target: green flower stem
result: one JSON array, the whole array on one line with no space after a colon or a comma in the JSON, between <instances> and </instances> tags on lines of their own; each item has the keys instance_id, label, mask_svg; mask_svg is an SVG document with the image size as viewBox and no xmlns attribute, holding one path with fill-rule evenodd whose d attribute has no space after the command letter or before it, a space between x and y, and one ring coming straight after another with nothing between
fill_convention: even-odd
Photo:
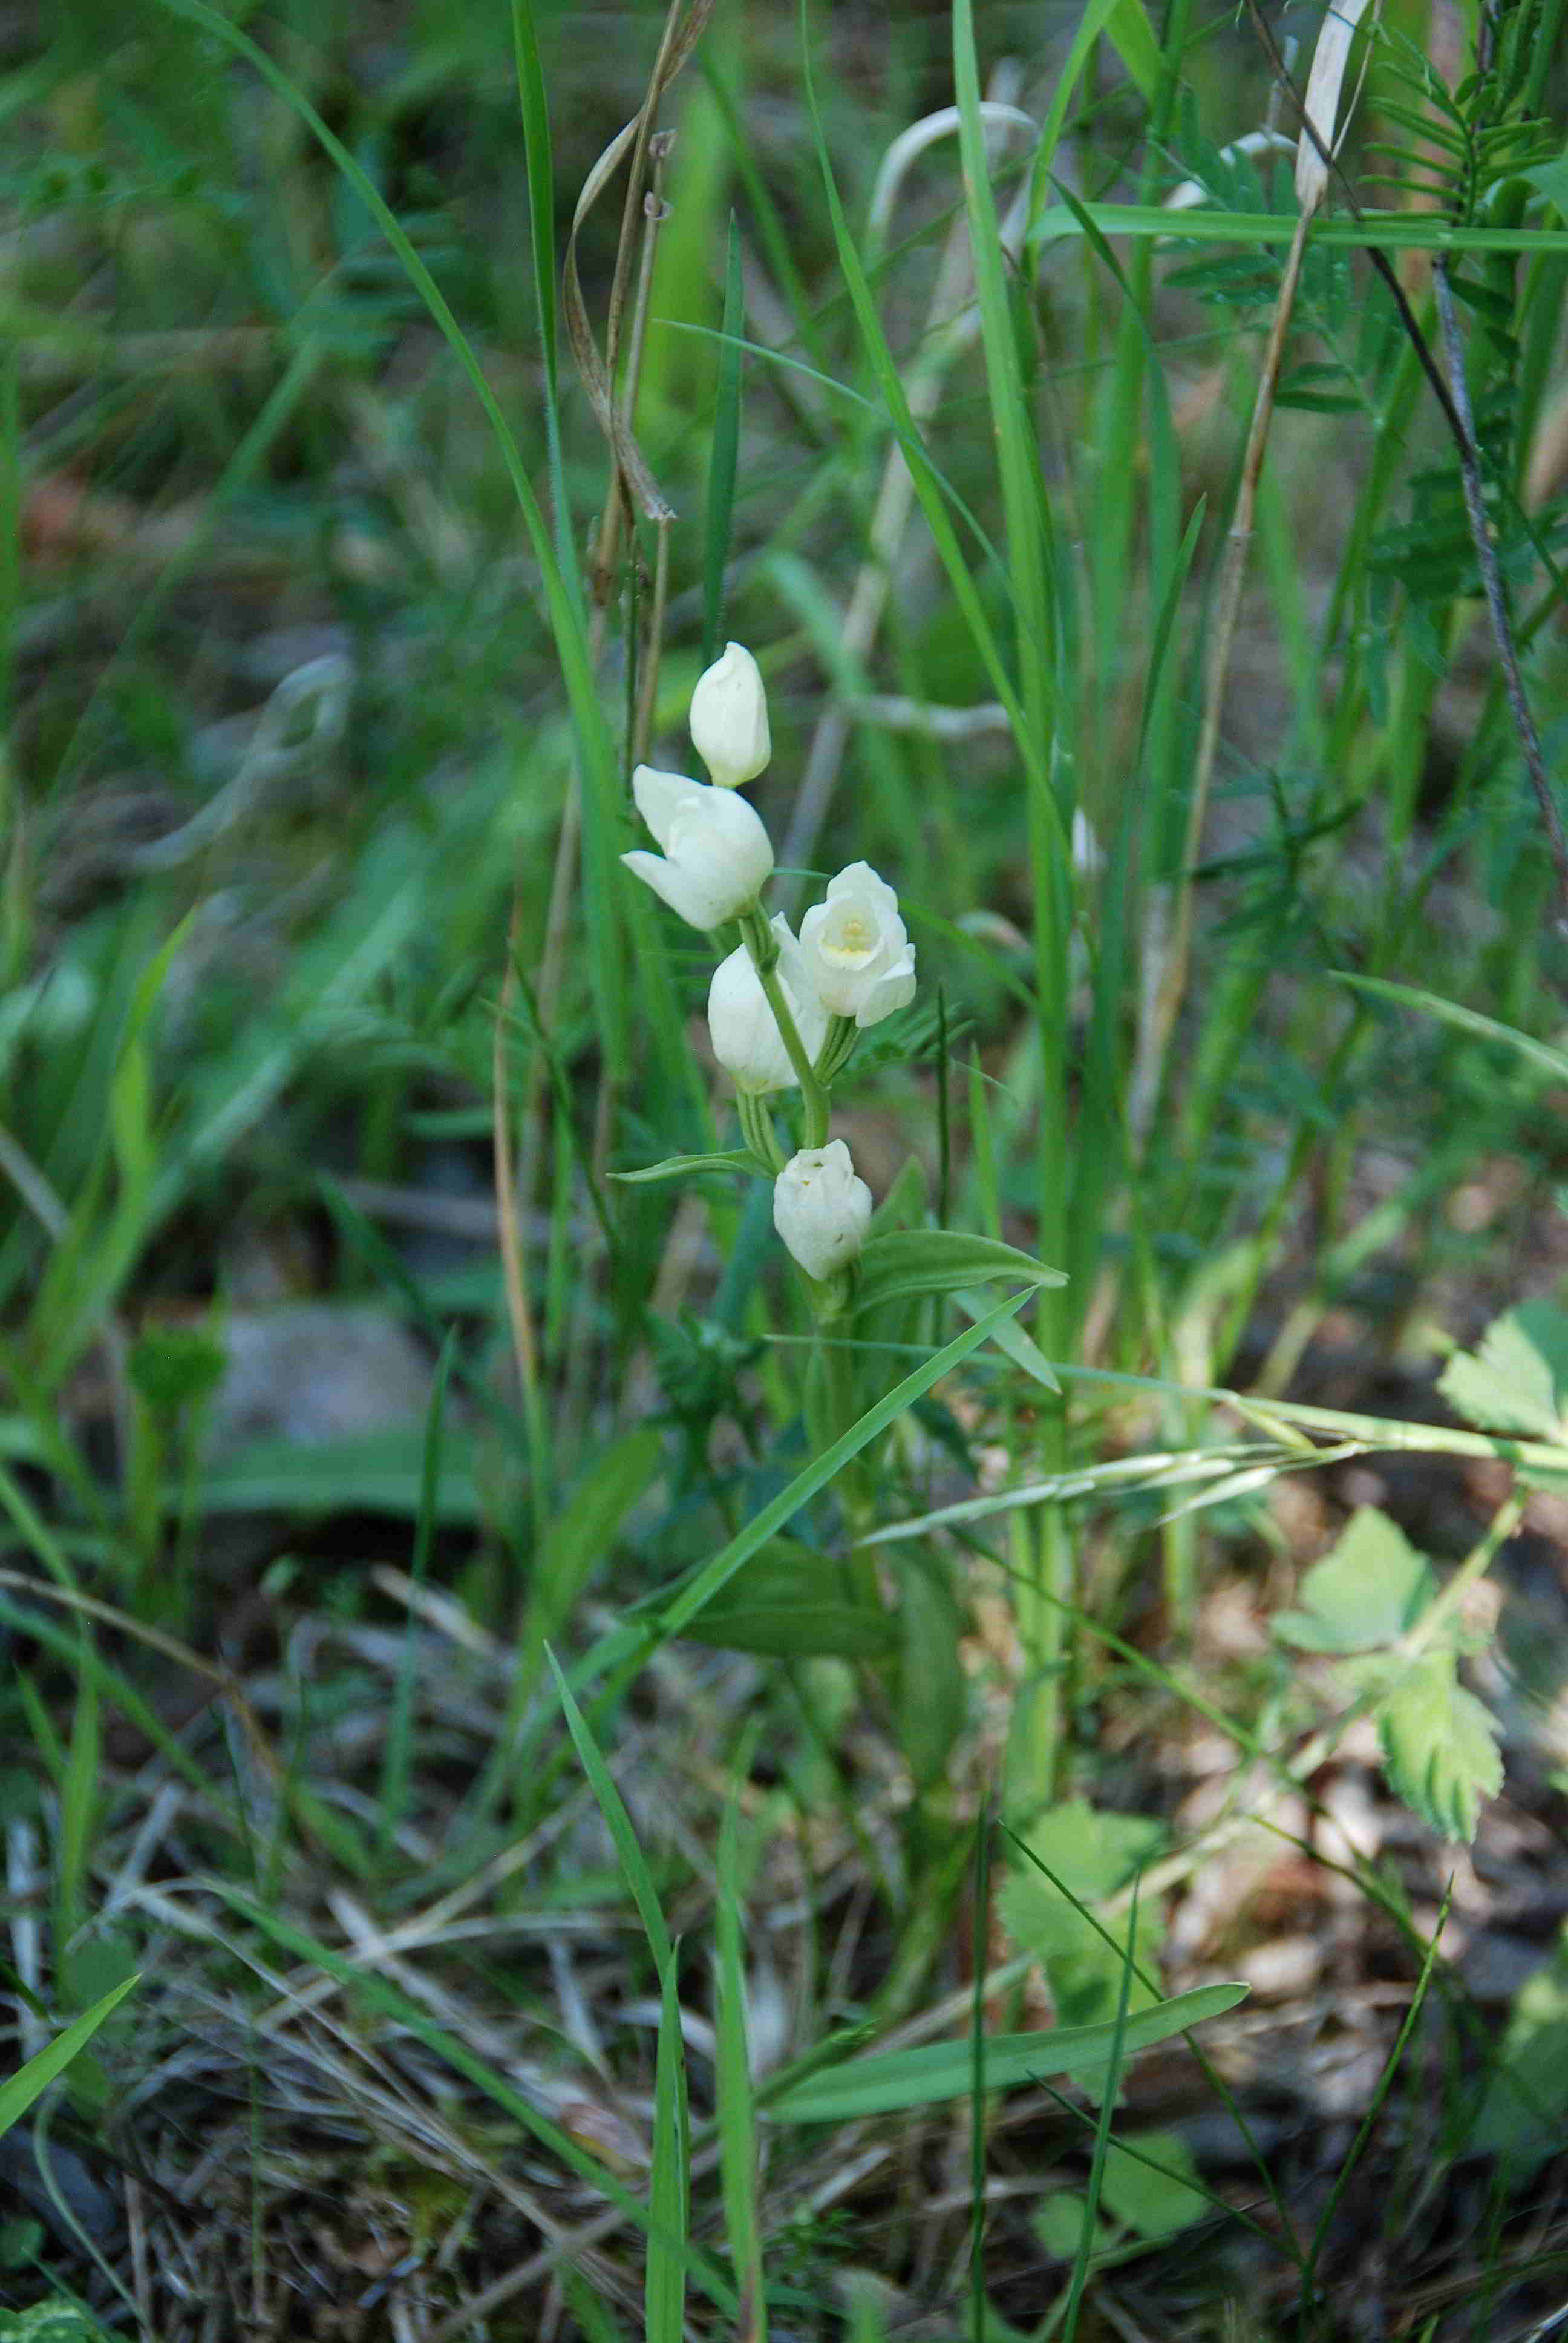
<instances>
[{"instance_id":1,"label":"green flower stem","mask_svg":"<svg viewBox=\"0 0 1568 2343\"><path fill-rule=\"evenodd\" d=\"M830 1020L816 1064L817 1077L825 1088L829 1087L847 1065L853 1053L858 1040L859 1029L854 1019L834 1016Z\"/></svg>"},{"instance_id":2,"label":"green flower stem","mask_svg":"<svg viewBox=\"0 0 1568 2343\"><path fill-rule=\"evenodd\" d=\"M826 1422L821 1428L829 1445L857 1421L852 1351L834 1337L841 1322L847 1323L847 1306L851 1287L851 1272L842 1271L828 1281L805 1280L816 1326L815 1364ZM839 1493L847 1520L849 1549L842 1562L848 1599L862 1607L881 1610L882 1601L877 1570L864 1567L870 1555L856 1550L857 1541L869 1516L869 1486L859 1457L839 1474Z\"/></svg>"},{"instance_id":3,"label":"green flower stem","mask_svg":"<svg viewBox=\"0 0 1568 2343\"><path fill-rule=\"evenodd\" d=\"M803 1148L818 1149L826 1142L829 1126L829 1092L809 1059L777 973L778 944L768 920L757 904L740 915L741 935L776 1021L804 1101Z\"/></svg>"},{"instance_id":4,"label":"green flower stem","mask_svg":"<svg viewBox=\"0 0 1568 2343\"><path fill-rule=\"evenodd\" d=\"M785 1159L775 1131L770 1115L760 1095L738 1090L737 1098L738 1115L743 1138L753 1153L774 1177L784 1168Z\"/></svg>"}]
</instances>

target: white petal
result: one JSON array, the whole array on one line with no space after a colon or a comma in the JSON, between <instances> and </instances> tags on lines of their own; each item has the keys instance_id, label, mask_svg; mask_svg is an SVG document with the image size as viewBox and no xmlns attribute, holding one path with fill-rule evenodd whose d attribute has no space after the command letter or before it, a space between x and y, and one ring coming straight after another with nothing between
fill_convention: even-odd
<instances>
[{"instance_id":1,"label":"white petal","mask_svg":"<svg viewBox=\"0 0 1568 2343\"><path fill-rule=\"evenodd\" d=\"M910 1004L915 995L917 987L914 948L907 945L893 965L873 979L856 1011L856 1022L861 1029L869 1028Z\"/></svg>"},{"instance_id":2,"label":"white petal","mask_svg":"<svg viewBox=\"0 0 1568 2343\"><path fill-rule=\"evenodd\" d=\"M867 862L859 861L842 869L829 883L825 893L829 900L849 891L869 896L876 904L881 919L898 918L898 895Z\"/></svg>"},{"instance_id":3,"label":"white petal","mask_svg":"<svg viewBox=\"0 0 1568 2343\"><path fill-rule=\"evenodd\" d=\"M692 739L718 786L733 789L757 777L770 759L770 739L765 691L756 660L745 647L732 641L699 679L690 703L689 726Z\"/></svg>"},{"instance_id":4,"label":"white petal","mask_svg":"<svg viewBox=\"0 0 1568 2343\"><path fill-rule=\"evenodd\" d=\"M705 785L686 777L667 773L641 763L635 769L632 779L633 796L639 814L661 848L668 848L669 830L678 809L690 795L703 791Z\"/></svg>"},{"instance_id":5,"label":"white petal","mask_svg":"<svg viewBox=\"0 0 1568 2343\"><path fill-rule=\"evenodd\" d=\"M643 850L622 853L621 861L657 893L677 914L697 928L707 930L719 925L732 913L723 907L711 884L660 857Z\"/></svg>"}]
</instances>

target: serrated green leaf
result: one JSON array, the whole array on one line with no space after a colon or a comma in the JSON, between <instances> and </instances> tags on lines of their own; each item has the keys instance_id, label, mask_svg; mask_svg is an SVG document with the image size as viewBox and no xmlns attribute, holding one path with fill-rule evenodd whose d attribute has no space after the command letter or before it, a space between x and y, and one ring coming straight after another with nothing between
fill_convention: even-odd
<instances>
[{"instance_id":1,"label":"serrated green leaf","mask_svg":"<svg viewBox=\"0 0 1568 2343\"><path fill-rule=\"evenodd\" d=\"M1038 1819L1023 1835L1022 1844L1054 1873L1067 1893L1065 1897L1040 1871L1027 1864L1018 1875L1034 1880L1060 1907L1071 1912L1070 1896L1091 1906L1121 1891L1164 1847L1165 1827L1154 1818L1093 1808L1084 1798L1060 1802ZM1077 1943L1076 1931L1068 1941Z\"/></svg>"},{"instance_id":2,"label":"serrated green leaf","mask_svg":"<svg viewBox=\"0 0 1568 2343\"><path fill-rule=\"evenodd\" d=\"M1456 1411L1480 1428L1560 1439L1568 1430L1568 1315L1545 1300L1524 1303L1498 1318L1487 1329L1476 1353L1459 1352L1447 1363L1439 1387Z\"/></svg>"},{"instance_id":3,"label":"serrated green leaf","mask_svg":"<svg viewBox=\"0 0 1568 2343\"><path fill-rule=\"evenodd\" d=\"M891 1231L869 1240L862 1251L854 1306L858 1313L908 1295L955 1292L987 1282L1003 1281L1034 1288L1056 1287L1067 1282L1064 1274L1041 1263L1028 1253L996 1240L944 1229Z\"/></svg>"},{"instance_id":4,"label":"serrated green leaf","mask_svg":"<svg viewBox=\"0 0 1568 2343\"><path fill-rule=\"evenodd\" d=\"M1468 1842L1473 1838L1482 1798L1498 1795L1503 1776L1495 1723L1482 1704L1458 1684L1453 1654L1439 1650L1424 1654L1389 1694L1379 1714L1378 1724L1391 1787L1415 1813L1447 1837Z\"/></svg>"},{"instance_id":5,"label":"serrated green leaf","mask_svg":"<svg viewBox=\"0 0 1568 2343\"><path fill-rule=\"evenodd\" d=\"M771 2103L770 2114L784 2122L845 2121L877 2113L969 2097L974 2087L975 2044L968 2035L956 2040L857 2058L808 2075ZM984 2082L989 2091L1068 2075L1081 2078L1105 2073L1115 2046L1118 2028L1111 2023L987 2037L984 2046ZM1251 1989L1242 1984L1224 1983L1192 1990L1129 2018L1121 2032L1121 2050L1128 2056L1235 2007Z\"/></svg>"},{"instance_id":6,"label":"serrated green leaf","mask_svg":"<svg viewBox=\"0 0 1568 2343\"><path fill-rule=\"evenodd\" d=\"M1329 1555L1308 1572L1300 1588L1302 1608L1277 1615L1272 1624L1276 1638L1302 1649L1331 1654L1366 1652L1394 1642L1409 1629L1432 1598L1435 1584L1430 1566L1394 1523L1375 1508L1364 1507L1355 1514Z\"/></svg>"},{"instance_id":7,"label":"serrated green leaf","mask_svg":"<svg viewBox=\"0 0 1568 2343\"><path fill-rule=\"evenodd\" d=\"M1001 1886L998 1906L1010 1936L1043 1963L1061 2022L1076 2025L1109 2020L1117 2007L1127 1960L1128 1916L1097 1925L1091 1913L1128 1884L1164 1846L1164 1826L1151 1818L1093 1809L1081 1799L1054 1807L1034 1824L1021 1842L1022 1859ZM1163 1919L1157 1904L1149 1901L1139 1909L1131 1956L1135 1966L1149 1969L1163 1934ZM1134 1976L1129 1989L1129 2007L1137 2012L1156 2005L1159 1994Z\"/></svg>"},{"instance_id":8,"label":"serrated green leaf","mask_svg":"<svg viewBox=\"0 0 1568 2343\"><path fill-rule=\"evenodd\" d=\"M832 1656L869 1659L889 1657L899 1646L899 1628L890 1613L854 1600L851 1574L840 1560L781 1537L755 1555L686 1632L688 1639L708 1646L779 1657Z\"/></svg>"},{"instance_id":9,"label":"serrated green leaf","mask_svg":"<svg viewBox=\"0 0 1568 2343\"><path fill-rule=\"evenodd\" d=\"M623 1184L648 1184L709 1173L747 1173L757 1177L762 1174L762 1165L749 1149L676 1156L640 1169L611 1172L608 1177Z\"/></svg>"}]
</instances>

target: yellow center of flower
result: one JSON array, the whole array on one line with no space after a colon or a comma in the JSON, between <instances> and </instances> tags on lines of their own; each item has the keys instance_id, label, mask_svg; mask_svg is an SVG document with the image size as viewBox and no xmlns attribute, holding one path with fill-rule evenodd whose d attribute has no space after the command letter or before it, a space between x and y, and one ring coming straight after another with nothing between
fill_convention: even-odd
<instances>
[{"instance_id":1,"label":"yellow center of flower","mask_svg":"<svg viewBox=\"0 0 1568 2343\"><path fill-rule=\"evenodd\" d=\"M847 909L830 924L821 937L819 948L825 959L836 966L850 968L862 965L875 955L879 940L876 922L859 910Z\"/></svg>"}]
</instances>

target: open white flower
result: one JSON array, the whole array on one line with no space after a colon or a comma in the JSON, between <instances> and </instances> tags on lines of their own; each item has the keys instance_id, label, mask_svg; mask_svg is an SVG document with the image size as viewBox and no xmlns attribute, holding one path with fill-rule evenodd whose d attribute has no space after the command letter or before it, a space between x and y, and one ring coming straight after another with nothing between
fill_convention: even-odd
<instances>
[{"instance_id":1,"label":"open white flower","mask_svg":"<svg viewBox=\"0 0 1568 2343\"><path fill-rule=\"evenodd\" d=\"M662 857L640 850L624 853L620 860L682 918L699 930L715 929L750 905L773 870L773 850L763 822L749 803L727 790L639 764L633 774L633 794L638 810L663 851Z\"/></svg>"},{"instance_id":2,"label":"open white flower","mask_svg":"<svg viewBox=\"0 0 1568 2343\"><path fill-rule=\"evenodd\" d=\"M689 709L689 734L718 787L733 789L758 777L770 759L770 736L765 690L755 657L742 645L730 641L719 659L704 671L694 690Z\"/></svg>"},{"instance_id":3,"label":"open white flower","mask_svg":"<svg viewBox=\"0 0 1568 2343\"><path fill-rule=\"evenodd\" d=\"M824 1007L839 1017L852 1017L861 1028L872 1026L912 1001L916 990L915 952L899 913L897 894L865 862L858 862L840 871L828 885L826 900L806 911L800 926L800 951L806 980Z\"/></svg>"},{"instance_id":4,"label":"open white flower","mask_svg":"<svg viewBox=\"0 0 1568 2343\"><path fill-rule=\"evenodd\" d=\"M741 1091L759 1096L796 1085L797 1078L778 1024L749 952L743 944L718 966L711 981L707 1012L714 1054ZM770 926L780 950L777 974L808 1058L815 1061L825 1038L829 1014L807 988L799 970L799 946L785 917L776 914Z\"/></svg>"},{"instance_id":5,"label":"open white flower","mask_svg":"<svg viewBox=\"0 0 1568 2343\"><path fill-rule=\"evenodd\" d=\"M847 1143L836 1140L824 1148L800 1151L789 1162L775 1180L773 1213L775 1229L799 1266L814 1280L826 1280L855 1261L860 1252L872 1211L872 1196L867 1184L856 1175Z\"/></svg>"}]
</instances>

